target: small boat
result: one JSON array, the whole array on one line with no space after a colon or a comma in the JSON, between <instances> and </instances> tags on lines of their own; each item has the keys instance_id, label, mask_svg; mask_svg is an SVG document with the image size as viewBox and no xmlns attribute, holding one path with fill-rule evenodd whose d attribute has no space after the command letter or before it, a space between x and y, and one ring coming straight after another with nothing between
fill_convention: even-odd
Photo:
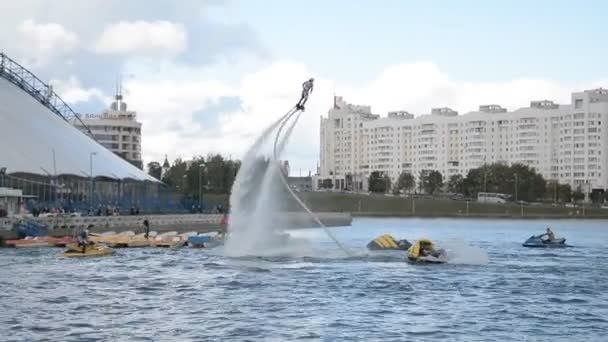
<instances>
[{"instance_id":1,"label":"small boat","mask_svg":"<svg viewBox=\"0 0 608 342\"><path fill-rule=\"evenodd\" d=\"M218 234L213 235L209 233L205 234L193 235L187 237L187 242L190 247L199 248L212 248L221 245L223 241Z\"/></svg>"},{"instance_id":2,"label":"small boat","mask_svg":"<svg viewBox=\"0 0 608 342\"><path fill-rule=\"evenodd\" d=\"M408 241L404 239L402 240L397 240L392 236L388 234L385 234L378 237L371 241L367 245L368 250L408 250L412 244Z\"/></svg>"},{"instance_id":3,"label":"small boat","mask_svg":"<svg viewBox=\"0 0 608 342\"><path fill-rule=\"evenodd\" d=\"M445 263L448 261L447 257L447 253L442 249L435 249L435 247L431 240L426 239L422 239L415 242L408 250L408 260L413 263ZM423 250L427 251L427 255L422 255Z\"/></svg>"},{"instance_id":4,"label":"small boat","mask_svg":"<svg viewBox=\"0 0 608 342\"><path fill-rule=\"evenodd\" d=\"M565 243L566 242L566 238L558 238L551 240L546 239L542 239L542 235L533 235L524 242L522 246L526 247L541 248L556 248L573 247Z\"/></svg>"},{"instance_id":5,"label":"small boat","mask_svg":"<svg viewBox=\"0 0 608 342\"><path fill-rule=\"evenodd\" d=\"M71 237L47 237L47 242L51 245L55 247L65 247L69 244L74 242L74 239Z\"/></svg>"},{"instance_id":6,"label":"small boat","mask_svg":"<svg viewBox=\"0 0 608 342\"><path fill-rule=\"evenodd\" d=\"M109 255L113 253L113 250L103 245L94 244L85 247L84 254L82 248L76 244L67 244L67 250L63 254L64 257L91 257Z\"/></svg>"},{"instance_id":7,"label":"small boat","mask_svg":"<svg viewBox=\"0 0 608 342\"><path fill-rule=\"evenodd\" d=\"M150 246L150 241L156 236L156 232L150 232L150 233L147 239L146 240L145 234L141 233L131 237L128 241L127 243L127 247L131 248L148 247Z\"/></svg>"},{"instance_id":8,"label":"small boat","mask_svg":"<svg viewBox=\"0 0 608 342\"><path fill-rule=\"evenodd\" d=\"M150 244L155 247L175 247L179 246L181 242L185 243L186 240L179 236L177 232L173 231L164 233L158 235L152 240Z\"/></svg>"},{"instance_id":9,"label":"small boat","mask_svg":"<svg viewBox=\"0 0 608 342\"><path fill-rule=\"evenodd\" d=\"M20 248L30 248L49 247L52 245L47 241L47 237L31 237L29 236L23 239L11 240L5 240L5 245L9 247Z\"/></svg>"},{"instance_id":10,"label":"small boat","mask_svg":"<svg viewBox=\"0 0 608 342\"><path fill-rule=\"evenodd\" d=\"M132 231L126 231L118 234L111 232L100 234L92 233L88 236L90 240L95 243L99 243L107 245L113 248L142 247L141 240L146 241L142 234L137 235Z\"/></svg>"}]
</instances>

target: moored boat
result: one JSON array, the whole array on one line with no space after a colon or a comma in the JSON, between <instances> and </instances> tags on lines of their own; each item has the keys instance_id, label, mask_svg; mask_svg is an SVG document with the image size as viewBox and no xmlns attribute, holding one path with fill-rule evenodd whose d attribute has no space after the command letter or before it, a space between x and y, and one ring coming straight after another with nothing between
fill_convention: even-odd
<instances>
[{"instance_id":1,"label":"moored boat","mask_svg":"<svg viewBox=\"0 0 608 342\"><path fill-rule=\"evenodd\" d=\"M75 244L69 244L66 246L67 250L62 254L65 257L92 257L108 255L112 254L113 250L108 247L104 245L93 244L85 247L84 252L82 247Z\"/></svg>"},{"instance_id":2,"label":"moored boat","mask_svg":"<svg viewBox=\"0 0 608 342\"><path fill-rule=\"evenodd\" d=\"M216 234L210 233L202 234L188 236L187 242L190 247L199 248L212 248L221 245L223 242L219 234L215 233Z\"/></svg>"}]
</instances>

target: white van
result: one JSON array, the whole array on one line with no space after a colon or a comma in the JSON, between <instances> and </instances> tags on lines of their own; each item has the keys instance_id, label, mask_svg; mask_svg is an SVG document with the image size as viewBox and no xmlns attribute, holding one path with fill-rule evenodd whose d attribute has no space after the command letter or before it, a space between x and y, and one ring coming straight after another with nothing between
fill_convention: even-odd
<instances>
[{"instance_id":1,"label":"white van","mask_svg":"<svg viewBox=\"0 0 608 342\"><path fill-rule=\"evenodd\" d=\"M479 192L477 196L477 201L479 202L492 203L506 203L508 198L509 198L509 195L500 193Z\"/></svg>"}]
</instances>

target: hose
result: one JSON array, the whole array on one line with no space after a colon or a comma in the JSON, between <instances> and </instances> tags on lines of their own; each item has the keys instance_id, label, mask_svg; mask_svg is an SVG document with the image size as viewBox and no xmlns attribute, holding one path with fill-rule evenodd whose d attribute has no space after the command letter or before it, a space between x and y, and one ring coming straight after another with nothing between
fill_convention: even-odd
<instances>
[{"instance_id":1,"label":"hose","mask_svg":"<svg viewBox=\"0 0 608 342\"><path fill-rule=\"evenodd\" d=\"M286 133L285 138L281 143L281 151L287 139L290 135L302 112L301 110L297 109L294 112L293 109L289 112L282 118L281 117L282 122L275 137L273 152L273 155L279 169L280 178L283 184L290 194L311 217L325 232L348 257L352 256L352 253L343 245L340 242L321 221L292 190L289 185L285 175L280 168L281 168L278 157L277 146L282 130L290 119L297 113L298 114Z\"/></svg>"}]
</instances>

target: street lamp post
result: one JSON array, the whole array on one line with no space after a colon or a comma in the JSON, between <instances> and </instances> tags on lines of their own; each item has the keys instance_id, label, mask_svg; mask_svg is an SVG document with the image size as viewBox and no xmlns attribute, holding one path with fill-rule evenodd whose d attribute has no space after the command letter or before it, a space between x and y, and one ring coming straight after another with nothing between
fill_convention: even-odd
<instances>
[{"instance_id":1,"label":"street lamp post","mask_svg":"<svg viewBox=\"0 0 608 342\"><path fill-rule=\"evenodd\" d=\"M484 192L487 192L487 171L486 156L484 156L483 159L483 163L484 181Z\"/></svg>"},{"instance_id":2,"label":"street lamp post","mask_svg":"<svg viewBox=\"0 0 608 342\"><path fill-rule=\"evenodd\" d=\"M6 167L2 167L1 169L0 167L0 187L4 187L4 178L6 174Z\"/></svg>"},{"instance_id":3,"label":"street lamp post","mask_svg":"<svg viewBox=\"0 0 608 342\"><path fill-rule=\"evenodd\" d=\"M199 197L198 195L199 203L199 207L203 208L202 207L202 169L199 165L198 174L199 178L198 181L198 185Z\"/></svg>"},{"instance_id":4,"label":"street lamp post","mask_svg":"<svg viewBox=\"0 0 608 342\"><path fill-rule=\"evenodd\" d=\"M93 188L94 184L93 165L93 156L97 156L97 152L90 152L90 190L89 197L90 207L94 206L93 205Z\"/></svg>"},{"instance_id":5,"label":"street lamp post","mask_svg":"<svg viewBox=\"0 0 608 342\"><path fill-rule=\"evenodd\" d=\"M515 180L515 200L517 203L518 199L518 177L517 173L514 174Z\"/></svg>"},{"instance_id":6,"label":"street lamp post","mask_svg":"<svg viewBox=\"0 0 608 342\"><path fill-rule=\"evenodd\" d=\"M554 186L554 203L558 202L557 201L557 190L558 182L557 180L553 182Z\"/></svg>"},{"instance_id":7,"label":"street lamp post","mask_svg":"<svg viewBox=\"0 0 608 342\"><path fill-rule=\"evenodd\" d=\"M385 193L390 193L390 177L387 175L385 175L386 179L385 177L386 183L386 189Z\"/></svg>"},{"instance_id":8,"label":"street lamp post","mask_svg":"<svg viewBox=\"0 0 608 342\"><path fill-rule=\"evenodd\" d=\"M199 195L199 206L201 209L202 212L202 173L205 168L206 170L206 166L204 164L200 164L199 167L198 173L199 173Z\"/></svg>"},{"instance_id":9,"label":"street lamp post","mask_svg":"<svg viewBox=\"0 0 608 342\"><path fill-rule=\"evenodd\" d=\"M485 164L484 165L484 192L487 192L487 172Z\"/></svg>"}]
</instances>

